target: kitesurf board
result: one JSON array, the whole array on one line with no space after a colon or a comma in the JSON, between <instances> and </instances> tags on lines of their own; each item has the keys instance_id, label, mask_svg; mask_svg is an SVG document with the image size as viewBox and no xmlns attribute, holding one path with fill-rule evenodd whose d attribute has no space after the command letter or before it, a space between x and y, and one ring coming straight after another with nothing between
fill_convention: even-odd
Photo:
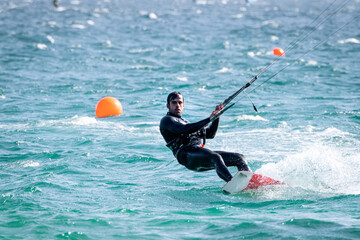
<instances>
[{"instance_id":1,"label":"kitesurf board","mask_svg":"<svg viewBox=\"0 0 360 240\"><path fill-rule=\"evenodd\" d=\"M239 171L234 175L232 179L223 186L222 191L224 191L226 193L231 194L240 192L245 189L248 185L253 175L253 172L245 171Z\"/></svg>"},{"instance_id":2,"label":"kitesurf board","mask_svg":"<svg viewBox=\"0 0 360 240\"><path fill-rule=\"evenodd\" d=\"M232 179L223 186L222 190L226 193L231 194L238 193L245 190L256 189L262 186L271 185L280 185L284 184L284 183L262 175L247 171L239 171L234 175Z\"/></svg>"}]
</instances>

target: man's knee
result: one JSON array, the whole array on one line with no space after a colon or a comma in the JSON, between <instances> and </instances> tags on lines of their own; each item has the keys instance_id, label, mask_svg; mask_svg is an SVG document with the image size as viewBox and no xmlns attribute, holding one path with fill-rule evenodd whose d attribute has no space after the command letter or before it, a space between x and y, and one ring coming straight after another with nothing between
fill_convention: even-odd
<instances>
[{"instance_id":1,"label":"man's knee","mask_svg":"<svg viewBox=\"0 0 360 240\"><path fill-rule=\"evenodd\" d=\"M246 160L246 158L243 154L239 153L235 153L235 157L244 161Z\"/></svg>"},{"instance_id":2,"label":"man's knee","mask_svg":"<svg viewBox=\"0 0 360 240\"><path fill-rule=\"evenodd\" d=\"M224 161L222 157L219 153L213 152L211 155L210 160L211 158L211 160L215 165L220 164L224 164Z\"/></svg>"},{"instance_id":3,"label":"man's knee","mask_svg":"<svg viewBox=\"0 0 360 240\"><path fill-rule=\"evenodd\" d=\"M247 171L251 171L251 170L246 160L246 157L242 154L238 153L234 153L233 157L234 157L235 160L236 158L236 164L238 168L238 170Z\"/></svg>"}]
</instances>

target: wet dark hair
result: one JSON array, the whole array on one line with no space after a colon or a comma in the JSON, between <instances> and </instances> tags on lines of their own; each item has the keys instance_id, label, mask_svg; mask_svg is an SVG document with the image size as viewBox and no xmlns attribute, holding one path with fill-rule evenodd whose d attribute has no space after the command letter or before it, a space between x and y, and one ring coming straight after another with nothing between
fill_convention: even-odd
<instances>
[{"instance_id":1,"label":"wet dark hair","mask_svg":"<svg viewBox=\"0 0 360 240\"><path fill-rule=\"evenodd\" d=\"M184 101L184 97L183 96L180 92L175 91L173 92L172 92L168 95L167 100L167 104L170 104L171 101L176 98L181 96L183 97L183 101Z\"/></svg>"}]
</instances>

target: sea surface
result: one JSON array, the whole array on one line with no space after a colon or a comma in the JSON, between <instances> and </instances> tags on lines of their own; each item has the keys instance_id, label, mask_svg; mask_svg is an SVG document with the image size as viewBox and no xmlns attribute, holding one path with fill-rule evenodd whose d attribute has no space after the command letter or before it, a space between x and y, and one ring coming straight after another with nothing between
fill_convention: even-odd
<instances>
[{"instance_id":1,"label":"sea surface","mask_svg":"<svg viewBox=\"0 0 360 240\"><path fill-rule=\"evenodd\" d=\"M360 239L360 1L308 0L133 0L59 0L56 8L52 0L8 0L0 2L0 239ZM216 106L258 74L258 79L234 100L238 103L221 117L217 136L205 144L209 149L239 152L245 155L253 171L287 183L282 186L269 186L228 196L220 190L224 183L214 171L193 172L178 164L159 133L159 121L166 113L166 97L172 91L181 91L185 99L184 117L193 122L207 118ZM99 100L107 96L115 97L122 103L123 115L96 119L95 108ZM272 50L277 47L285 49L285 56L275 56ZM259 111L254 112L251 100ZM229 168L233 175L237 169Z\"/></svg>"}]
</instances>

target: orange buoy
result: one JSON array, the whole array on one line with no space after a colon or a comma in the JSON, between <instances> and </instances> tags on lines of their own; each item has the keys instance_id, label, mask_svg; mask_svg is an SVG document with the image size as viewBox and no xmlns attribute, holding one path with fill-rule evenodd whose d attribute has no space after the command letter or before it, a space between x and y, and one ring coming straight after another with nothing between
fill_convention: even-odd
<instances>
[{"instance_id":1,"label":"orange buoy","mask_svg":"<svg viewBox=\"0 0 360 240\"><path fill-rule=\"evenodd\" d=\"M273 50L273 54L276 55L281 56L285 56L285 53L283 49L281 48L274 48Z\"/></svg>"},{"instance_id":2,"label":"orange buoy","mask_svg":"<svg viewBox=\"0 0 360 240\"><path fill-rule=\"evenodd\" d=\"M100 118L102 117L106 117L120 115L123 113L122 105L121 105L120 101L113 97L104 97L97 103L95 111L96 115L96 117Z\"/></svg>"}]
</instances>

